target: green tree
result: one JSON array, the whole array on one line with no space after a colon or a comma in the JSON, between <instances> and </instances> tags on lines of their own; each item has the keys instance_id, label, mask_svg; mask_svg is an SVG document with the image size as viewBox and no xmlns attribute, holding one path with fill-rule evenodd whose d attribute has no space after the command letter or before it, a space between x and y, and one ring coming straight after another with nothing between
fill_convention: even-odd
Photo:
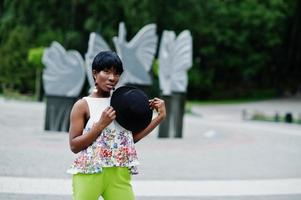
<instances>
[{"instance_id":1,"label":"green tree","mask_svg":"<svg viewBox=\"0 0 301 200\"><path fill-rule=\"evenodd\" d=\"M42 63L42 59L44 51L44 48L42 47L38 47L40 48L33 48L28 51L28 56L27 58L28 62L36 72L35 81L35 96L37 100L42 100L42 71L44 67Z\"/></svg>"},{"instance_id":2,"label":"green tree","mask_svg":"<svg viewBox=\"0 0 301 200\"><path fill-rule=\"evenodd\" d=\"M128 39L132 38L143 25L156 22L159 39L163 30L174 30L178 34L185 29L191 30L193 38L193 67L189 73L189 98L213 98L240 97L249 95L255 91L297 91L300 86L300 53L300 12L300 1L268 0L264 1L254 0L213 0L209 1L189 0L126 0L109 0L105 1L91 0L78 0L64 1L56 0L46 1L24 0L4 0L0 5L0 79L2 88L12 88L19 91L28 92L34 91L34 84L30 83L20 84L21 76L26 76L28 81L35 76L35 68L26 66L24 75L15 74L14 66L24 67L28 64L26 58L29 49L42 46L49 46L54 39L59 42L67 49L76 49L84 56L87 49L87 44L90 32L99 32L112 47L113 46L112 37L118 35L118 25L120 21L125 21ZM16 80L10 79L17 75Z\"/></svg>"},{"instance_id":3,"label":"green tree","mask_svg":"<svg viewBox=\"0 0 301 200\"><path fill-rule=\"evenodd\" d=\"M16 26L8 35L7 39L1 47L0 52L0 78L1 86L3 91L10 90L17 90L21 92L25 92L31 89L33 85L28 81L32 76L31 69L26 61L27 54L27 50L30 43L30 31L27 27L21 26Z\"/></svg>"}]
</instances>

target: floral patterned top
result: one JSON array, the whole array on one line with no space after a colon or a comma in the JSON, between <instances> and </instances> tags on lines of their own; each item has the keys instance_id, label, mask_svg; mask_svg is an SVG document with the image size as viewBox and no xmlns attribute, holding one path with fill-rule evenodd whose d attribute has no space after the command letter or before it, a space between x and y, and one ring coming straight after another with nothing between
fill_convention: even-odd
<instances>
[{"instance_id":1,"label":"floral patterned top","mask_svg":"<svg viewBox=\"0 0 301 200\"><path fill-rule=\"evenodd\" d=\"M86 174L90 174L97 173L101 172L103 167L112 167L116 166L121 167L128 167L133 175L138 173L137 166L139 164L136 151L134 144L132 133L122 127L114 120L109 126L105 128L95 141L87 148L78 153L75 160L71 166L67 171L67 173L74 174L81 173ZM110 98L102 98L84 97L88 104L90 113L90 117L83 132L84 135L91 129L94 123L98 121L102 112L105 108L109 106L110 102Z\"/></svg>"}]
</instances>

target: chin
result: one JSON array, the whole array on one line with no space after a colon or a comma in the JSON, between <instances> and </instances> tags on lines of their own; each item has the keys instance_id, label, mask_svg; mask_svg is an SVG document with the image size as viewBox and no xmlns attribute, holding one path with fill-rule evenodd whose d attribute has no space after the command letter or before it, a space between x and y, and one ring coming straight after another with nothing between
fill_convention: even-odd
<instances>
[{"instance_id":1,"label":"chin","mask_svg":"<svg viewBox=\"0 0 301 200\"><path fill-rule=\"evenodd\" d=\"M109 93L110 92L114 89L106 88L104 91Z\"/></svg>"}]
</instances>

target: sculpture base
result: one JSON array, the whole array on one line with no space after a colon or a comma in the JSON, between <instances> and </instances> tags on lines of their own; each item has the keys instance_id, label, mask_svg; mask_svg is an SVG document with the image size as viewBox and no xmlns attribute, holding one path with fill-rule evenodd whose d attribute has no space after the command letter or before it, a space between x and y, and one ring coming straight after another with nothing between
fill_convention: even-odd
<instances>
[{"instance_id":1,"label":"sculpture base","mask_svg":"<svg viewBox=\"0 0 301 200\"><path fill-rule=\"evenodd\" d=\"M48 131L57 131L68 132L70 123L70 113L73 106L77 99L77 98L73 97L55 96L46 96L46 108L45 121L45 125L44 129Z\"/></svg>"},{"instance_id":2,"label":"sculpture base","mask_svg":"<svg viewBox=\"0 0 301 200\"><path fill-rule=\"evenodd\" d=\"M158 137L161 138L182 138L183 124L183 120L185 109L186 93L175 92L170 96L164 96L160 97L165 101L167 115L164 121L160 124Z\"/></svg>"}]
</instances>

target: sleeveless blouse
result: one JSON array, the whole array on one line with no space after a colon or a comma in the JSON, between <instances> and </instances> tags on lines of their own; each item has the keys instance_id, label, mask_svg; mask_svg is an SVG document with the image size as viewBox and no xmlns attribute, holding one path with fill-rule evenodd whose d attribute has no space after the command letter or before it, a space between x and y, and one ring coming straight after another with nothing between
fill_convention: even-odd
<instances>
[{"instance_id":1,"label":"sleeveless blouse","mask_svg":"<svg viewBox=\"0 0 301 200\"><path fill-rule=\"evenodd\" d=\"M79 152L70 168L67 171L67 173L74 174L81 173L86 174L101 173L103 167L128 167L133 175L138 173L137 166L139 164L136 151L134 144L132 133L122 127L114 120L112 123L107 126L93 143L87 148ZM110 98L103 98L83 97L87 102L89 107L90 117L83 131L83 135L89 132L93 125L95 123L99 120L102 113L104 109L110 105Z\"/></svg>"}]
</instances>

